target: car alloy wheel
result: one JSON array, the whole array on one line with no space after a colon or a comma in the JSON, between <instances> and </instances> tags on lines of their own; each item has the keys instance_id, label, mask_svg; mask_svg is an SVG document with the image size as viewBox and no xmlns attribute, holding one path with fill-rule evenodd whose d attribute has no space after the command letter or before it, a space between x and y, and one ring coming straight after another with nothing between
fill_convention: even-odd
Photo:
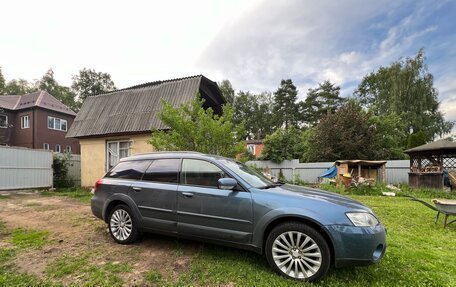
<instances>
[{"instance_id":1,"label":"car alloy wheel","mask_svg":"<svg viewBox=\"0 0 456 287\"><path fill-rule=\"evenodd\" d=\"M126 240L131 234L132 230L132 220L130 216L125 210L121 209L117 209L112 215L111 217L110 224L111 231L114 237L119 240L122 241Z\"/></svg>"},{"instance_id":2,"label":"car alloy wheel","mask_svg":"<svg viewBox=\"0 0 456 287\"><path fill-rule=\"evenodd\" d=\"M272 229L268 236L266 241L265 252L269 265L277 272L282 275L289 278L311 282L318 280L326 274L330 266L331 259L329 246L324 237L315 229L301 222L287 222L279 225Z\"/></svg>"},{"instance_id":3,"label":"car alloy wheel","mask_svg":"<svg viewBox=\"0 0 456 287\"><path fill-rule=\"evenodd\" d=\"M136 222L129 207L123 204L115 207L112 211L110 215L108 223L109 225L109 231L112 237L119 243L124 244L128 244L134 242L139 236L139 232L136 226Z\"/></svg>"},{"instance_id":4,"label":"car alloy wheel","mask_svg":"<svg viewBox=\"0 0 456 287\"><path fill-rule=\"evenodd\" d=\"M289 231L283 233L277 237L274 241L272 249L273 258L275 263L280 270L289 276L298 279L303 279L311 277L317 273L320 268L322 261L322 257L320 249L313 239L304 233L296 231Z\"/></svg>"}]
</instances>

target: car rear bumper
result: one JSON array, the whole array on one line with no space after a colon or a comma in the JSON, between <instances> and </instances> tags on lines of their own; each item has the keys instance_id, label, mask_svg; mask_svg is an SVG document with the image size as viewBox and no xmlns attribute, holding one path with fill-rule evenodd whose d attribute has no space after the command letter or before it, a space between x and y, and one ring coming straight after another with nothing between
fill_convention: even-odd
<instances>
[{"instance_id":1,"label":"car rear bumper","mask_svg":"<svg viewBox=\"0 0 456 287\"><path fill-rule=\"evenodd\" d=\"M101 219L103 219L102 212L103 214L103 202L101 202L95 195L91 200L91 210L93 214L97 217Z\"/></svg>"},{"instance_id":2,"label":"car rear bumper","mask_svg":"<svg viewBox=\"0 0 456 287\"><path fill-rule=\"evenodd\" d=\"M333 240L334 245L335 267L356 266L369 265L380 261L383 257L386 250L386 229L380 224L375 227L361 227L341 225L336 225L326 226Z\"/></svg>"}]
</instances>

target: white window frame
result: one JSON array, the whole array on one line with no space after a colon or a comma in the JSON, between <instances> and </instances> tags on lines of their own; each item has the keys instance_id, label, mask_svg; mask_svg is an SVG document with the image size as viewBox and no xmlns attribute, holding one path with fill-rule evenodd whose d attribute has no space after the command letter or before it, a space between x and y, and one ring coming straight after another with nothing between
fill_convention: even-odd
<instances>
[{"instance_id":1,"label":"white window frame","mask_svg":"<svg viewBox=\"0 0 456 287\"><path fill-rule=\"evenodd\" d=\"M65 152L70 153L72 152L71 146L67 145L65 149Z\"/></svg>"},{"instance_id":2,"label":"white window frame","mask_svg":"<svg viewBox=\"0 0 456 287\"><path fill-rule=\"evenodd\" d=\"M126 140L111 140L106 142L105 151L106 149L106 167L105 165L106 172L109 171L111 167L115 166L119 161L121 159L119 155L120 153L120 143L124 143L127 142L128 144L127 152L127 156L131 156L131 150L133 143L133 141L129 139L124 139ZM118 158L112 164L110 161L110 156L112 153L113 155ZM114 144L113 143L116 145L114 150L109 149L110 144Z\"/></svg>"},{"instance_id":3,"label":"white window frame","mask_svg":"<svg viewBox=\"0 0 456 287\"><path fill-rule=\"evenodd\" d=\"M60 144L56 144L55 147L55 152L60 153L61 153L61 145Z\"/></svg>"},{"instance_id":4,"label":"white window frame","mask_svg":"<svg viewBox=\"0 0 456 287\"><path fill-rule=\"evenodd\" d=\"M30 127L30 119L29 115L25 115L20 117L21 119L21 129L25 129Z\"/></svg>"},{"instance_id":5,"label":"white window frame","mask_svg":"<svg viewBox=\"0 0 456 287\"><path fill-rule=\"evenodd\" d=\"M55 117L49 116L48 115L47 124L48 129L57 130L66 132L68 129L68 124L67 120ZM65 129L62 129L62 123L65 123ZM59 123L58 127L56 127L56 123L57 119ZM52 126L50 126L50 121L52 121Z\"/></svg>"},{"instance_id":6,"label":"white window frame","mask_svg":"<svg viewBox=\"0 0 456 287\"><path fill-rule=\"evenodd\" d=\"M8 116L3 114L4 115L0 115L0 117L5 117L5 123L4 125L0 125L0 128L8 128Z\"/></svg>"},{"instance_id":7,"label":"white window frame","mask_svg":"<svg viewBox=\"0 0 456 287\"><path fill-rule=\"evenodd\" d=\"M49 150L50 147L48 143L43 143L43 149L45 150Z\"/></svg>"}]
</instances>

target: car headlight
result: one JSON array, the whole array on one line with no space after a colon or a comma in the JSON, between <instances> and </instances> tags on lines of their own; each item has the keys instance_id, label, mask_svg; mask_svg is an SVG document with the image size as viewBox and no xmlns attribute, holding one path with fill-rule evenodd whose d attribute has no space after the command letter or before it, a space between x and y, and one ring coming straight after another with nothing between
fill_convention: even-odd
<instances>
[{"instance_id":1,"label":"car headlight","mask_svg":"<svg viewBox=\"0 0 456 287\"><path fill-rule=\"evenodd\" d=\"M352 212L350 213L346 213L347 216L353 224L354 226L363 227L375 227L379 222L375 216L369 213L365 212Z\"/></svg>"}]
</instances>

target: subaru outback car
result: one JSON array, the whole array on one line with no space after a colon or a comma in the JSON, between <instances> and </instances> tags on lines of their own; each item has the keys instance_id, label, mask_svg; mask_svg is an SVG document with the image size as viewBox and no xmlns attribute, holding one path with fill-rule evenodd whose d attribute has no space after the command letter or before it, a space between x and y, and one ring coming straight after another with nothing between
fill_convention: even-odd
<instances>
[{"instance_id":1,"label":"subaru outback car","mask_svg":"<svg viewBox=\"0 0 456 287\"><path fill-rule=\"evenodd\" d=\"M350 265L366 265L377 262L383 257L386 246L386 236L385 229L371 210L358 202L340 195L316 189L272 182L260 173L235 160L222 157L190 152L167 152L136 155L124 158L96 183L91 205L92 213L105 221L114 240L122 244L132 243L144 232L158 233L241 248L264 254L272 269L284 276L295 279L314 281L325 275L331 265L338 267Z\"/></svg>"}]
</instances>

